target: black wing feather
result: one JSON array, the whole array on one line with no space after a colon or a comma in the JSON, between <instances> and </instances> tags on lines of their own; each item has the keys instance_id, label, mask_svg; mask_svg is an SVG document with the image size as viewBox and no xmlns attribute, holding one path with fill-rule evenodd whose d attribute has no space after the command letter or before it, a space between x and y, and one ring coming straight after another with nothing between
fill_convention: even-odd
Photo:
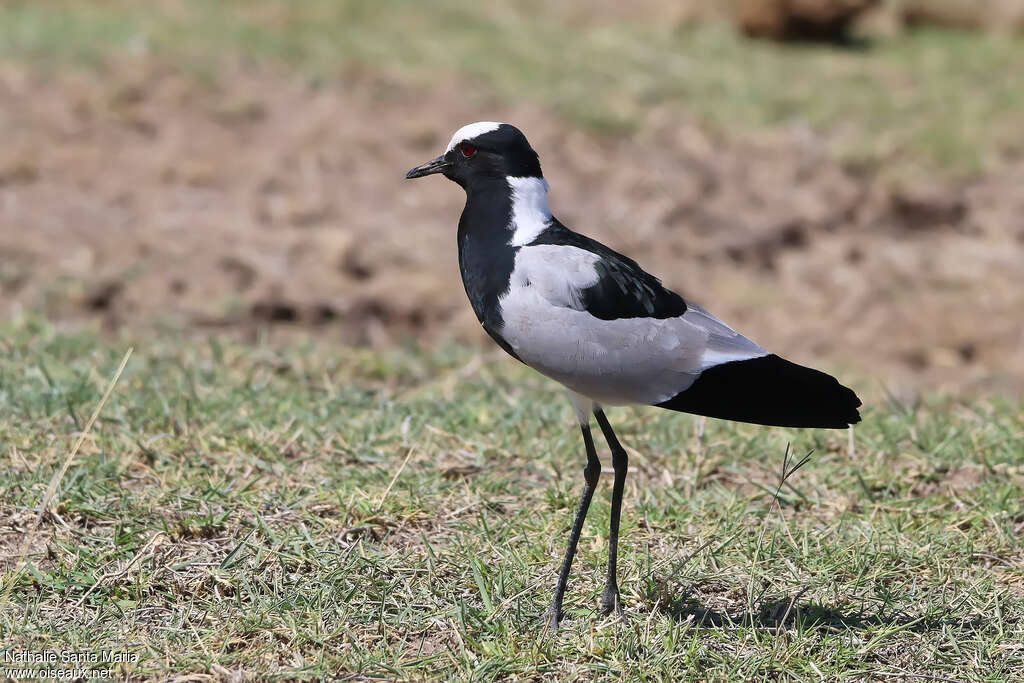
<instances>
[{"instance_id":1,"label":"black wing feather","mask_svg":"<svg viewBox=\"0 0 1024 683\"><path fill-rule=\"evenodd\" d=\"M595 317L604 320L645 317L663 319L681 316L687 309L685 301L681 296L665 288L658 278L646 272L633 260L590 238L570 230L553 218L552 224L529 245L559 245L576 247L593 253L600 257L595 264L599 280L593 285L581 290L581 297L586 311Z\"/></svg>"}]
</instances>

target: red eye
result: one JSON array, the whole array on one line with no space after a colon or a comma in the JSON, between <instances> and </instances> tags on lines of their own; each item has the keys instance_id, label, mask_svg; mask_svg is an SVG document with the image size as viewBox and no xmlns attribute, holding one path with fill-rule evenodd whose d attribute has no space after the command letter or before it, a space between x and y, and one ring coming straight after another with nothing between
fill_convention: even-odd
<instances>
[{"instance_id":1,"label":"red eye","mask_svg":"<svg viewBox=\"0 0 1024 683\"><path fill-rule=\"evenodd\" d=\"M460 151L464 157L468 158L473 156L477 153L477 148L473 145L468 143L464 143L459 146Z\"/></svg>"}]
</instances>

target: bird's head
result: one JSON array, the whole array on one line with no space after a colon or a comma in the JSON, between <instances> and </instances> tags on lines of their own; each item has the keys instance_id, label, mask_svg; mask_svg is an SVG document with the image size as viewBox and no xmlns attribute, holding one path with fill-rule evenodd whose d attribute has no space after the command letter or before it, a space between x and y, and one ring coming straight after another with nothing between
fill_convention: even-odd
<instances>
[{"instance_id":1,"label":"bird's head","mask_svg":"<svg viewBox=\"0 0 1024 683\"><path fill-rule=\"evenodd\" d=\"M521 131L510 124L493 122L477 122L462 127L455 132L443 155L408 171L406 178L416 178L440 172L465 188L475 181L492 178L525 177L543 178L538 157Z\"/></svg>"}]
</instances>

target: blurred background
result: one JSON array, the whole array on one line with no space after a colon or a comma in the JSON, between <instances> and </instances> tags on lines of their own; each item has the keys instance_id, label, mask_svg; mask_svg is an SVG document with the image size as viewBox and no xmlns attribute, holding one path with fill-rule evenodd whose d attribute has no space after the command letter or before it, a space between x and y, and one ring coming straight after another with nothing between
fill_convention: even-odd
<instances>
[{"instance_id":1,"label":"blurred background","mask_svg":"<svg viewBox=\"0 0 1024 683\"><path fill-rule=\"evenodd\" d=\"M1024 0L804 0L520 2L336 0L0 0L0 313L99 327L112 334L145 335L169 328L207 333L317 335L346 344L486 343L463 294L456 263L455 231L464 196L442 178L407 184L403 172L441 152L453 130L476 119L508 121L523 129L539 153L552 189L552 208L562 221L634 257L665 281L763 344L795 360L859 372L897 393L933 388L970 394L1023 392L1024 363Z\"/></svg>"}]
</instances>

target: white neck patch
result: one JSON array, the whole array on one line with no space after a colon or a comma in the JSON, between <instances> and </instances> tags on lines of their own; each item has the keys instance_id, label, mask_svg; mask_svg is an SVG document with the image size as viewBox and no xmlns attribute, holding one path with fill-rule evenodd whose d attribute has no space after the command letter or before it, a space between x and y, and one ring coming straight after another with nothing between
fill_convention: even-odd
<instances>
[{"instance_id":1,"label":"white neck patch","mask_svg":"<svg viewBox=\"0 0 1024 683\"><path fill-rule=\"evenodd\" d=\"M445 151L445 154L455 148L459 143L498 129L502 124L499 122L482 121L466 125L455 132Z\"/></svg>"},{"instance_id":2,"label":"white neck patch","mask_svg":"<svg viewBox=\"0 0 1024 683\"><path fill-rule=\"evenodd\" d=\"M506 179L512 191L512 210L511 227L513 231L509 244L513 246L524 246L532 242L550 223L552 216L548 202L549 185L545 179L534 177L517 177L507 176Z\"/></svg>"}]
</instances>

